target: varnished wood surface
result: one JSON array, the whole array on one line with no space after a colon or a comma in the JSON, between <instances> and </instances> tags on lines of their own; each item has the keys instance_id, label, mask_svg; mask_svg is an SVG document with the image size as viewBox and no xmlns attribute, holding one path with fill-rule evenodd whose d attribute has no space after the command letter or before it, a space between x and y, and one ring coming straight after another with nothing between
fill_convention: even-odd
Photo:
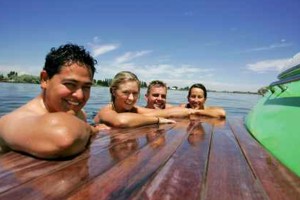
<instances>
[{"instance_id":1,"label":"varnished wood surface","mask_svg":"<svg viewBox=\"0 0 300 200\"><path fill-rule=\"evenodd\" d=\"M178 121L175 125L149 126L132 129L114 129L109 131L101 132L93 138L88 149L80 155L64 160L42 160L14 152L10 152L0 155L0 199L104 199L182 199L186 200L205 199L300 199L300 178L295 175L282 165L256 142L246 130L241 119L234 118L225 120L201 119L190 120L186 119L175 119Z\"/></svg>"}]
</instances>

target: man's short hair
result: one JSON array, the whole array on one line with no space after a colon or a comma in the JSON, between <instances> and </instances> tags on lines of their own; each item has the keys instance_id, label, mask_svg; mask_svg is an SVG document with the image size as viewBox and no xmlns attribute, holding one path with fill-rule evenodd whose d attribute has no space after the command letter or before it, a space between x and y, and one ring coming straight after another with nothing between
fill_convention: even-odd
<instances>
[{"instance_id":1,"label":"man's short hair","mask_svg":"<svg viewBox=\"0 0 300 200\"><path fill-rule=\"evenodd\" d=\"M154 80L150 82L147 89L147 94L149 94L152 87L154 86L158 87L162 87L167 88L167 84L162 81L158 80Z\"/></svg>"},{"instance_id":2,"label":"man's short hair","mask_svg":"<svg viewBox=\"0 0 300 200\"><path fill-rule=\"evenodd\" d=\"M44 67L43 69L47 72L49 78L52 78L55 74L59 73L62 67L69 64L77 63L82 64L89 68L91 72L92 79L96 70L95 65L97 64L97 60L96 60L81 46L79 46L75 44L69 44L62 45L57 48L51 48L50 52L47 54Z\"/></svg>"}]
</instances>

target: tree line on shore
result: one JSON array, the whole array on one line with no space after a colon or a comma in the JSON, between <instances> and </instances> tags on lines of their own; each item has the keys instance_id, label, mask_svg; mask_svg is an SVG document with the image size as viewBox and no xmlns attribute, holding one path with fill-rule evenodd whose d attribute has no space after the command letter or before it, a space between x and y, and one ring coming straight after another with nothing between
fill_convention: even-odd
<instances>
[{"instance_id":1,"label":"tree line on shore","mask_svg":"<svg viewBox=\"0 0 300 200\"><path fill-rule=\"evenodd\" d=\"M40 82L40 77L38 76L31 75L25 74L19 75L18 72L14 71L10 71L6 76L2 74L0 74L0 82L22 83L28 83L39 84ZM93 85L96 86L109 87L112 80L113 79L107 79L107 78L103 80L98 80L94 79L93 81ZM260 94L260 92L250 92L230 91L222 91L208 90L208 92L215 92L230 93L234 93L253 94ZM168 89L177 90L189 90L189 87L179 88L176 86L172 86L174 87L168 87ZM141 81L141 87L143 88L147 88L147 83L143 81Z\"/></svg>"},{"instance_id":2,"label":"tree line on shore","mask_svg":"<svg viewBox=\"0 0 300 200\"><path fill-rule=\"evenodd\" d=\"M25 74L19 75L18 72L14 71L10 71L7 75L1 74L0 75L0 82L4 82L19 83L28 83L39 84L40 82L40 77L38 76L31 75ZM93 81L93 85L96 86L100 86L109 87L110 83L111 83L112 79L96 80L95 78ZM147 83L143 81L141 81L141 87L147 87Z\"/></svg>"}]
</instances>

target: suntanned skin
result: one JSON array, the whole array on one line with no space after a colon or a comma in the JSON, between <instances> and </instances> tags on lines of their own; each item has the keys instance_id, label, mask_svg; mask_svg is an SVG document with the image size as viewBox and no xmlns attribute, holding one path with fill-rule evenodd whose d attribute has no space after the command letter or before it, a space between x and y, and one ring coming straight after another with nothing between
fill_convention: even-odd
<instances>
[{"instance_id":1,"label":"suntanned skin","mask_svg":"<svg viewBox=\"0 0 300 200\"><path fill-rule=\"evenodd\" d=\"M146 108L155 109L168 109L170 115L174 115L175 113L175 117L178 116L178 112L183 112L181 115L186 116L185 112L177 108L177 110L174 105L168 104L166 103L167 91L167 87L166 87L159 85L154 85L149 87L149 91L145 94L145 98L147 103ZM210 117L214 117L221 118L225 117L226 114L223 108L217 107L205 107L204 109L204 104L206 100L204 96L203 90L202 90L198 88L192 88L191 92L191 96L188 99L190 103L192 109L201 110L203 110L201 114L197 112L197 115L202 115ZM151 111L144 109L140 108L139 111L141 113L151 113ZM186 103L179 106L182 107L186 107ZM174 108L169 110L169 108L173 108L172 107ZM159 115L161 114L155 113Z\"/></svg>"},{"instance_id":2,"label":"suntanned skin","mask_svg":"<svg viewBox=\"0 0 300 200\"><path fill-rule=\"evenodd\" d=\"M199 110L203 110L209 112L211 117L224 118L226 115L226 113L224 109L220 107L208 107L204 106L206 99L204 95L204 91L202 89L198 88L192 88L191 91L190 96L188 96L188 104L190 108ZM187 107L187 104L181 104L180 107Z\"/></svg>"},{"instance_id":3,"label":"suntanned skin","mask_svg":"<svg viewBox=\"0 0 300 200\"><path fill-rule=\"evenodd\" d=\"M145 98L147 103L146 108L155 109L163 109L172 107L172 105L166 103L167 92L167 88L166 87L158 86L154 86L156 85L152 86L147 94L145 94Z\"/></svg>"},{"instance_id":4,"label":"suntanned skin","mask_svg":"<svg viewBox=\"0 0 300 200\"><path fill-rule=\"evenodd\" d=\"M158 123L162 124L167 123L175 123L175 121L166 118L187 117L191 115L203 115L208 116L212 115L209 112L202 110L189 109L180 107L175 107L164 109L152 109L140 107L135 105L137 101L139 93L139 88L137 82L133 81L130 81L120 84L119 88L113 94L115 98L114 104L109 104L102 108L95 117L94 120L97 123L102 122L110 126L123 128L128 127L134 127L152 124Z\"/></svg>"},{"instance_id":5,"label":"suntanned skin","mask_svg":"<svg viewBox=\"0 0 300 200\"><path fill-rule=\"evenodd\" d=\"M157 116L145 116L138 113L138 107L135 105L138 99L139 93L139 88L137 82L133 81L128 81L119 85L119 89L114 92L115 100L114 104L109 104L102 108L95 117L94 120L97 123L102 122L110 126L123 128L128 127L134 127L152 124L159 123L174 123L176 121L162 118L158 119Z\"/></svg>"},{"instance_id":6,"label":"suntanned skin","mask_svg":"<svg viewBox=\"0 0 300 200\"><path fill-rule=\"evenodd\" d=\"M27 153L40 158L53 158L70 156L78 153L84 150L90 138L100 128L92 128L86 121L85 115L82 109L89 98L92 81L91 73L88 68L77 63L73 63L64 67L50 79L46 71L41 71L41 83L42 93L38 96L21 107L10 113L0 118L0 145L2 145L2 149L9 147L10 149Z\"/></svg>"}]
</instances>

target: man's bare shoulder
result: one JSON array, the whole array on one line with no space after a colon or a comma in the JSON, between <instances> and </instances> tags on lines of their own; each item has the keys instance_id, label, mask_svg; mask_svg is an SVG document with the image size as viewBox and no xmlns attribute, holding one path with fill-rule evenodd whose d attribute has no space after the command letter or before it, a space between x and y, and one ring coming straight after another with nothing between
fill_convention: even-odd
<instances>
[{"instance_id":1,"label":"man's bare shoulder","mask_svg":"<svg viewBox=\"0 0 300 200\"><path fill-rule=\"evenodd\" d=\"M8 113L0 118L0 136L2 136L6 133L11 131L18 127L22 127L18 125L20 125L29 122L33 122L35 121L37 117L42 116L45 112L45 110L39 102L39 98L35 98L17 109L9 113Z\"/></svg>"},{"instance_id":2,"label":"man's bare shoulder","mask_svg":"<svg viewBox=\"0 0 300 200\"><path fill-rule=\"evenodd\" d=\"M33 99L20 107L9 113L4 116L9 118L14 117L19 117L23 115L30 115L28 116L38 115L46 113L46 109L42 103L40 98L38 97L37 97Z\"/></svg>"}]
</instances>

